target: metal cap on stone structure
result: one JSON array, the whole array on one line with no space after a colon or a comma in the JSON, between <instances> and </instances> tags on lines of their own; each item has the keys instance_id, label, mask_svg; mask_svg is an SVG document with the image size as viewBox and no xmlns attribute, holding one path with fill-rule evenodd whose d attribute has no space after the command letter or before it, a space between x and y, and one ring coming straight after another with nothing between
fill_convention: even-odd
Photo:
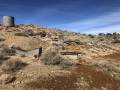
<instances>
[{"instance_id":1,"label":"metal cap on stone structure","mask_svg":"<svg viewBox=\"0 0 120 90\"><path fill-rule=\"evenodd\" d=\"M11 27L15 25L14 22L15 24L14 19L14 17L12 16L3 16L2 25L5 26L10 26Z\"/></svg>"}]
</instances>

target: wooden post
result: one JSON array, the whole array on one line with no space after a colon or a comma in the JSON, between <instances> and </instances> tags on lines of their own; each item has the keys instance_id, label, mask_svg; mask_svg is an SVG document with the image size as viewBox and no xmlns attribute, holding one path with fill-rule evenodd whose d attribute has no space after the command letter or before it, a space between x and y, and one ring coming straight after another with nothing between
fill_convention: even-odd
<instances>
[{"instance_id":1,"label":"wooden post","mask_svg":"<svg viewBox=\"0 0 120 90\"><path fill-rule=\"evenodd\" d=\"M42 48L43 47L39 48L38 59L41 55L42 53Z\"/></svg>"}]
</instances>

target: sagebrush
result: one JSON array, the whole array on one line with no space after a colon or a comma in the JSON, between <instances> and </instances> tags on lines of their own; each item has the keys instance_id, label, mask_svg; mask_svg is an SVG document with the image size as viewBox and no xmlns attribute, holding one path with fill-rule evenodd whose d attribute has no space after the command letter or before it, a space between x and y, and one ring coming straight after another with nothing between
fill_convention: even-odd
<instances>
[{"instance_id":1,"label":"sagebrush","mask_svg":"<svg viewBox=\"0 0 120 90\"><path fill-rule=\"evenodd\" d=\"M27 65L27 64L18 59L10 59L6 61L5 61L1 67L2 71L5 73L12 73L16 72L16 71L21 69L22 68Z\"/></svg>"},{"instance_id":2,"label":"sagebrush","mask_svg":"<svg viewBox=\"0 0 120 90\"><path fill-rule=\"evenodd\" d=\"M67 60L61 55L60 54L58 51L58 50L51 48L48 49L43 53L41 57L41 61L46 65L71 65L74 63L67 61L69 60Z\"/></svg>"}]
</instances>

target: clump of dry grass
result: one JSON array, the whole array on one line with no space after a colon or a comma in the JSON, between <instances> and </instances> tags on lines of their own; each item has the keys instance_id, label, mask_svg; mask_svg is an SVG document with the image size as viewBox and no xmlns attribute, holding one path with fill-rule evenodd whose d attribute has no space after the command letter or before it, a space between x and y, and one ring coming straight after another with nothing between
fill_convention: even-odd
<instances>
[{"instance_id":1,"label":"clump of dry grass","mask_svg":"<svg viewBox=\"0 0 120 90\"><path fill-rule=\"evenodd\" d=\"M91 34L87 35L91 38L95 38L95 36Z\"/></svg>"},{"instance_id":2,"label":"clump of dry grass","mask_svg":"<svg viewBox=\"0 0 120 90\"><path fill-rule=\"evenodd\" d=\"M53 65L61 64L60 63L62 59L58 53L58 51L56 50L54 50L50 48L51 49L48 49L42 54L41 59L44 64L48 65L52 64Z\"/></svg>"},{"instance_id":3,"label":"clump of dry grass","mask_svg":"<svg viewBox=\"0 0 120 90\"><path fill-rule=\"evenodd\" d=\"M27 64L22 62L21 60L17 59L12 59L5 61L2 65L1 67L2 71L2 72L7 73L13 73L19 70L27 65Z\"/></svg>"},{"instance_id":4,"label":"clump of dry grass","mask_svg":"<svg viewBox=\"0 0 120 90\"><path fill-rule=\"evenodd\" d=\"M1 68L0 73L0 84L7 84L12 82L16 79L16 75L15 77L17 71L18 71L27 65L27 64L22 62L21 60L17 59L11 59L4 61L0 67L1 67L0 70Z\"/></svg>"},{"instance_id":5,"label":"clump of dry grass","mask_svg":"<svg viewBox=\"0 0 120 90\"><path fill-rule=\"evenodd\" d=\"M0 61L5 60L10 58L2 54L0 54Z\"/></svg>"},{"instance_id":6,"label":"clump of dry grass","mask_svg":"<svg viewBox=\"0 0 120 90\"><path fill-rule=\"evenodd\" d=\"M79 39L74 39L76 40L67 40L63 42L66 43L68 45L85 45L85 43L80 41Z\"/></svg>"},{"instance_id":7,"label":"clump of dry grass","mask_svg":"<svg viewBox=\"0 0 120 90\"><path fill-rule=\"evenodd\" d=\"M0 54L0 65L5 61L9 59L10 58L2 54Z\"/></svg>"},{"instance_id":8,"label":"clump of dry grass","mask_svg":"<svg viewBox=\"0 0 120 90\"><path fill-rule=\"evenodd\" d=\"M115 40L111 42L113 43L120 43L120 40L118 39L113 39Z\"/></svg>"},{"instance_id":9,"label":"clump of dry grass","mask_svg":"<svg viewBox=\"0 0 120 90\"><path fill-rule=\"evenodd\" d=\"M59 54L58 50L55 50L54 48L50 48L48 49L43 53L41 57L41 61L46 65L61 65L70 66L74 64L71 62L70 62L64 58L63 57L63 56Z\"/></svg>"},{"instance_id":10,"label":"clump of dry grass","mask_svg":"<svg viewBox=\"0 0 120 90\"><path fill-rule=\"evenodd\" d=\"M0 42L5 41L5 38L0 37Z\"/></svg>"},{"instance_id":11,"label":"clump of dry grass","mask_svg":"<svg viewBox=\"0 0 120 90\"><path fill-rule=\"evenodd\" d=\"M10 48L6 47L4 47L1 52L2 52L3 55L8 56L12 56L16 54L16 53L15 49Z\"/></svg>"},{"instance_id":12,"label":"clump of dry grass","mask_svg":"<svg viewBox=\"0 0 120 90\"><path fill-rule=\"evenodd\" d=\"M16 35L14 36L21 36L28 37L28 35L26 33L18 32L14 34Z\"/></svg>"}]
</instances>

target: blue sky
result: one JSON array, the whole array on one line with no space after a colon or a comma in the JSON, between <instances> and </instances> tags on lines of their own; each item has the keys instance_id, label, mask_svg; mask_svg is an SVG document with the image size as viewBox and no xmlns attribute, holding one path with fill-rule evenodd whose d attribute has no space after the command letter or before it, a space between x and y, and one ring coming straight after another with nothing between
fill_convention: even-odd
<instances>
[{"instance_id":1,"label":"blue sky","mask_svg":"<svg viewBox=\"0 0 120 90\"><path fill-rule=\"evenodd\" d=\"M16 20L17 25L18 24L22 23L23 24L31 24L44 25L46 26L59 28L65 30L77 32L86 33L94 33L92 34L103 32L105 33L110 32L120 32L120 0L0 0L0 18L2 18L2 16L7 15L14 16Z\"/></svg>"}]
</instances>

